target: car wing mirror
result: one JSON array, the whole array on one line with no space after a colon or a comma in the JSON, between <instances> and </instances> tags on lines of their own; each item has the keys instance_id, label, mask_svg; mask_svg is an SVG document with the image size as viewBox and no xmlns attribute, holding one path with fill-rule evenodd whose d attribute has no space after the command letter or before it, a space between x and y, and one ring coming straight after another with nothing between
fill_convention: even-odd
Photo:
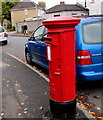
<instances>
[{"instance_id":1,"label":"car wing mirror","mask_svg":"<svg viewBox=\"0 0 103 120\"><path fill-rule=\"evenodd\" d=\"M35 37L32 37L28 38L28 41L34 41L35 39Z\"/></svg>"},{"instance_id":2,"label":"car wing mirror","mask_svg":"<svg viewBox=\"0 0 103 120\"><path fill-rule=\"evenodd\" d=\"M29 40L27 41L31 41L31 37L27 39Z\"/></svg>"}]
</instances>

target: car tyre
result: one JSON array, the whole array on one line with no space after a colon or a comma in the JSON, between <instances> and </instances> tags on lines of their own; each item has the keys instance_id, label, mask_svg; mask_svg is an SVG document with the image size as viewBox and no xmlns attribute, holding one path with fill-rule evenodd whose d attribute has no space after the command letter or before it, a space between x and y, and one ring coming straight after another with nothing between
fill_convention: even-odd
<instances>
[{"instance_id":1,"label":"car tyre","mask_svg":"<svg viewBox=\"0 0 103 120\"><path fill-rule=\"evenodd\" d=\"M32 65L33 63L33 61L32 61L30 53L27 51L25 53L25 57L28 64Z\"/></svg>"},{"instance_id":2,"label":"car tyre","mask_svg":"<svg viewBox=\"0 0 103 120\"><path fill-rule=\"evenodd\" d=\"M9 41L5 41L4 44L6 45L8 42Z\"/></svg>"}]
</instances>

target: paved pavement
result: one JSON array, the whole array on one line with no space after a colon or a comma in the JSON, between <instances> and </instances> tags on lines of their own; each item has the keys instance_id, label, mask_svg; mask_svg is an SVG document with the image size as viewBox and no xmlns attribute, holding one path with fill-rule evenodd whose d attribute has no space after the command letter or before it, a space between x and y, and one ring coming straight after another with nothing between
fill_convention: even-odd
<instances>
[{"instance_id":1,"label":"paved pavement","mask_svg":"<svg viewBox=\"0 0 103 120\"><path fill-rule=\"evenodd\" d=\"M48 84L41 76L36 73L20 62L15 59L4 53L2 58L3 62L2 79L2 100L2 109L3 113L2 114L4 118L42 118L49 110L49 99L48 90L49 92Z\"/></svg>"},{"instance_id":2,"label":"paved pavement","mask_svg":"<svg viewBox=\"0 0 103 120\"><path fill-rule=\"evenodd\" d=\"M49 108L49 88L48 83L45 79L22 63L5 53L3 53L2 60L2 99L2 110L1 117L6 118L44 118L47 120L53 118ZM86 118L83 112L78 109L77 110L77 114L75 119L77 120Z\"/></svg>"},{"instance_id":3,"label":"paved pavement","mask_svg":"<svg viewBox=\"0 0 103 120\"><path fill-rule=\"evenodd\" d=\"M9 37L10 36L14 36L25 37L30 37L32 34L32 32L29 33L24 35L23 33L18 33L15 31L11 32L8 32Z\"/></svg>"}]
</instances>

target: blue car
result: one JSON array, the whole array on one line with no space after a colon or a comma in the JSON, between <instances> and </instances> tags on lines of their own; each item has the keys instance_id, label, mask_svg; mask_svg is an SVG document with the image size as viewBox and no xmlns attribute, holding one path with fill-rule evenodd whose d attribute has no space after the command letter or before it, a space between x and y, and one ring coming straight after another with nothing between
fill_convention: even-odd
<instances>
[{"instance_id":1,"label":"blue car","mask_svg":"<svg viewBox=\"0 0 103 120\"><path fill-rule=\"evenodd\" d=\"M103 18L101 17L90 17L86 18L82 18L80 24L79 23L76 27L76 62L77 80L86 81L100 80L103 79ZM44 36L47 35L45 26L41 25L36 29L32 35L28 40L25 46L25 54L26 60L28 64L36 63L45 68L48 69L48 62L46 59L46 44L48 44L44 42Z\"/></svg>"}]
</instances>

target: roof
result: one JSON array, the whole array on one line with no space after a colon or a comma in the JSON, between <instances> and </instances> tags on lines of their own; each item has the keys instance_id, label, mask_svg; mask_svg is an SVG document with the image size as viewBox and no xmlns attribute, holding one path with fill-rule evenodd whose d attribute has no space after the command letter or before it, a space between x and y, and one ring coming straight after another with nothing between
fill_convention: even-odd
<instances>
[{"instance_id":1,"label":"roof","mask_svg":"<svg viewBox=\"0 0 103 120\"><path fill-rule=\"evenodd\" d=\"M78 25L87 24L87 23L91 23L99 21L103 21L103 17L85 17L83 18L79 18L81 19L80 23L75 27L78 27Z\"/></svg>"},{"instance_id":2,"label":"roof","mask_svg":"<svg viewBox=\"0 0 103 120\"><path fill-rule=\"evenodd\" d=\"M30 2L19 2L19 3L12 7L10 10L19 10L24 9L37 8L38 7L36 3Z\"/></svg>"},{"instance_id":3,"label":"roof","mask_svg":"<svg viewBox=\"0 0 103 120\"><path fill-rule=\"evenodd\" d=\"M46 12L47 14L52 13L66 11L89 11L89 10L80 5L76 4L65 4L61 5L57 5L53 7L49 8L51 9L46 10Z\"/></svg>"},{"instance_id":4,"label":"roof","mask_svg":"<svg viewBox=\"0 0 103 120\"><path fill-rule=\"evenodd\" d=\"M92 21L96 21L100 20L103 21L103 17L83 17L85 18L81 18L82 23L83 22L87 22L86 21L88 22Z\"/></svg>"}]
</instances>

